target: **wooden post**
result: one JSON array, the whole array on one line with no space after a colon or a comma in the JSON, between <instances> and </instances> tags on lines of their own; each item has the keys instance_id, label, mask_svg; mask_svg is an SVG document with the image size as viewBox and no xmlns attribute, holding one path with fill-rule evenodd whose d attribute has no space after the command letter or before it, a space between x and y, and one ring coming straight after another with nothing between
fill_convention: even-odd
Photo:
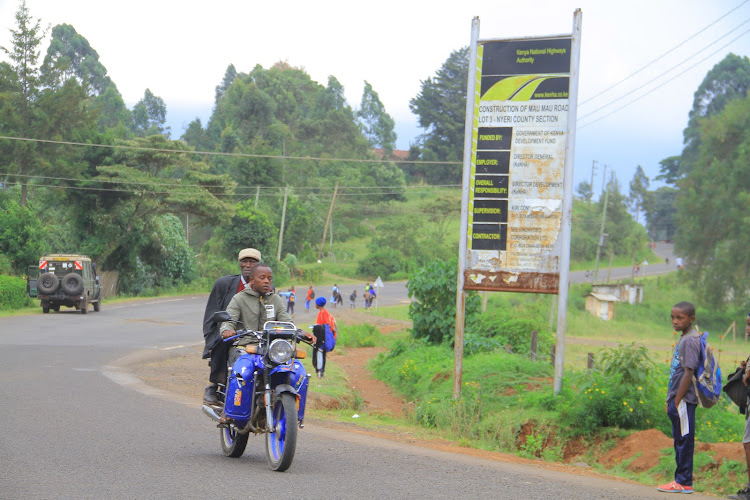
<instances>
[{"instance_id":1,"label":"wooden post","mask_svg":"<svg viewBox=\"0 0 750 500\"><path fill-rule=\"evenodd\" d=\"M532 333L531 341L530 354L531 360L536 361L537 357L538 332L539 331L534 330Z\"/></svg>"},{"instance_id":2,"label":"wooden post","mask_svg":"<svg viewBox=\"0 0 750 500\"><path fill-rule=\"evenodd\" d=\"M323 250L325 243L327 232L329 226L336 197L338 188L338 182L337 180L335 187L324 228L323 238L320 246L318 258L322 260Z\"/></svg>"},{"instance_id":3,"label":"wooden post","mask_svg":"<svg viewBox=\"0 0 750 500\"><path fill-rule=\"evenodd\" d=\"M589 371L593 369L594 365L594 354L592 353L588 353L587 358L587 368Z\"/></svg>"},{"instance_id":4,"label":"wooden post","mask_svg":"<svg viewBox=\"0 0 750 500\"><path fill-rule=\"evenodd\" d=\"M555 359L556 355L555 354L556 350L556 346L554 344L551 348L551 352L550 359L552 366L555 366Z\"/></svg>"}]
</instances>

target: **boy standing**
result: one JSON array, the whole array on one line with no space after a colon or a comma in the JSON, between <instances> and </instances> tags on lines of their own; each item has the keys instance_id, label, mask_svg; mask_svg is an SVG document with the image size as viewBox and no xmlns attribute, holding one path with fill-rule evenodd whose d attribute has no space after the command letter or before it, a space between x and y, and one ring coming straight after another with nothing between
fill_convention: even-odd
<instances>
[{"instance_id":1,"label":"boy standing","mask_svg":"<svg viewBox=\"0 0 750 500\"><path fill-rule=\"evenodd\" d=\"M693 325L695 321L695 307L692 303L683 301L675 305L671 311L671 322L675 332L682 332L675 349L671 365L666 408L668 416L672 424L676 466L674 481L658 487L659 491L671 493L693 493L693 460L695 429L695 412L698 402L693 386L693 378L700 361L700 335ZM680 412L687 418L687 430L681 423Z\"/></svg>"}]
</instances>

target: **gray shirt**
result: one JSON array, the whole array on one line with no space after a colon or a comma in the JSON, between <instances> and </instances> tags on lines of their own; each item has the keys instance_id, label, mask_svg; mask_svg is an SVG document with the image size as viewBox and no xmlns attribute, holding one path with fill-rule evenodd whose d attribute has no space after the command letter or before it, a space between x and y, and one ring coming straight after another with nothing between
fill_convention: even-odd
<instances>
[{"instance_id":1,"label":"gray shirt","mask_svg":"<svg viewBox=\"0 0 750 500\"><path fill-rule=\"evenodd\" d=\"M693 326L689 331L681 335L676 346L670 367L670 376L667 395L667 401L674 399L686 368L691 368L695 374L700 362L700 334ZM694 389L690 388L683 398L686 403L699 404Z\"/></svg>"}]
</instances>

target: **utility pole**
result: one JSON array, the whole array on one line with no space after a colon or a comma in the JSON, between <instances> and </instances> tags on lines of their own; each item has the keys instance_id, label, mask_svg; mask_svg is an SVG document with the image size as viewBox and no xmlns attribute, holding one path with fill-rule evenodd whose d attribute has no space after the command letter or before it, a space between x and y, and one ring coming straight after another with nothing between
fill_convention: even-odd
<instances>
[{"instance_id":1,"label":"utility pole","mask_svg":"<svg viewBox=\"0 0 750 500\"><path fill-rule=\"evenodd\" d=\"M604 238L604 231L606 219L606 215L608 200L608 190L604 192L605 197L601 223L599 243L598 242L596 257L594 275L593 279L593 283L597 283L598 274L598 270L601 248L603 246ZM606 170L607 166L605 163L604 168L604 177L606 177ZM604 181L603 183L603 191L604 189Z\"/></svg>"},{"instance_id":2,"label":"utility pole","mask_svg":"<svg viewBox=\"0 0 750 500\"><path fill-rule=\"evenodd\" d=\"M589 206L591 204L593 196L593 187L594 173L596 169L596 165L598 162L597 160L593 160L592 164L591 175L591 180L590 185L591 193L588 202Z\"/></svg>"},{"instance_id":3,"label":"utility pole","mask_svg":"<svg viewBox=\"0 0 750 500\"><path fill-rule=\"evenodd\" d=\"M256 191L254 208L258 208L259 195L260 191L260 187L258 184L256 187Z\"/></svg>"},{"instance_id":4,"label":"utility pole","mask_svg":"<svg viewBox=\"0 0 750 500\"><path fill-rule=\"evenodd\" d=\"M328 228L331 220L333 208L334 206L338 188L338 182L337 180L335 187L331 203L329 209L325 225L324 230L322 241L319 250L319 259L322 259L322 253L325 243Z\"/></svg>"},{"instance_id":5,"label":"utility pole","mask_svg":"<svg viewBox=\"0 0 750 500\"><path fill-rule=\"evenodd\" d=\"M287 185L284 190L284 195L282 213L282 217L280 227L279 241L278 245L277 254L277 261L281 261L281 252L283 239L283 235L285 226L285 216L288 196L289 188Z\"/></svg>"}]
</instances>

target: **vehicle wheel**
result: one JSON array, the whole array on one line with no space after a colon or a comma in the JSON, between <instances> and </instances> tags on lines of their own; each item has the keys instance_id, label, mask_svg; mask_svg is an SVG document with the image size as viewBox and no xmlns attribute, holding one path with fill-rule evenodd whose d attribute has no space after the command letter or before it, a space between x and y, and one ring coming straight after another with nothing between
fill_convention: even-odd
<instances>
[{"instance_id":1,"label":"vehicle wheel","mask_svg":"<svg viewBox=\"0 0 750 500\"><path fill-rule=\"evenodd\" d=\"M295 398L291 393L283 393L273 402L272 421L272 432L266 434L266 450L267 458L272 470L281 472L289 468L293 460L296 448L297 428L297 410Z\"/></svg>"},{"instance_id":2,"label":"vehicle wheel","mask_svg":"<svg viewBox=\"0 0 750 500\"><path fill-rule=\"evenodd\" d=\"M83 300L81 300L80 305L80 309L82 314L87 314L88 306L88 297L85 296Z\"/></svg>"},{"instance_id":3,"label":"vehicle wheel","mask_svg":"<svg viewBox=\"0 0 750 500\"><path fill-rule=\"evenodd\" d=\"M60 306L61 305L57 304L52 307L52 308L55 312L59 312L60 310Z\"/></svg>"},{"instance_id":4,"label":"vehicle wheel","mask_svg":"<svg viewBox=\"0 0 750 500\"><path fill-rule=\"evenodd\" d=\"M63 277L62 282L62 287L65 292L70 295L76 295L80 294L83 290L83 278L79 275L75 273L68 273Z\"/></svg>"},{"instance_id":5,"label":"vehicle wheel","mask_svg":"<svg viewBox=\"0 0 750 500\"><path fill-rule=\"evenodd\" d=\"M249 436L249 434L238 434L235 427L230 426L225 428L220 429L221 444L223 452L227 457L238 458L243 454L247 444Z\"/></svg>"},{"instance_id":6,"label":"vehicle wheel","mask_svg":"<svg viewBox=\"0 0 750 500\"><path fill-rule=\"evenodd\" d=\"M43 305L42 310L44 314L45 314L49 313L50 309L49 307L44 307Z\"/></svg>"},{"instance_id":7,"label":"vehicle wheel","mask_svg":"<svg viewBox=\"0 0 750 500\"><path fill-rule=\"evenodd\" d=\"M50 294L56 291L59 285L59 278L53 273L43 273L38 279L37 284L37 288L39 292L46 294Z\"/></svg>"},{"instance_id":8,"label":"vehicle wheel","mask_svg":"<svg viewBox=\"0 0 750 500\"><path fill-rule=\"evenodd\" d=\"M100 307L101 299L97 299L93 304L93 308L95 312L99 312L100 311Z\"/></svg>"}]
</instances>

